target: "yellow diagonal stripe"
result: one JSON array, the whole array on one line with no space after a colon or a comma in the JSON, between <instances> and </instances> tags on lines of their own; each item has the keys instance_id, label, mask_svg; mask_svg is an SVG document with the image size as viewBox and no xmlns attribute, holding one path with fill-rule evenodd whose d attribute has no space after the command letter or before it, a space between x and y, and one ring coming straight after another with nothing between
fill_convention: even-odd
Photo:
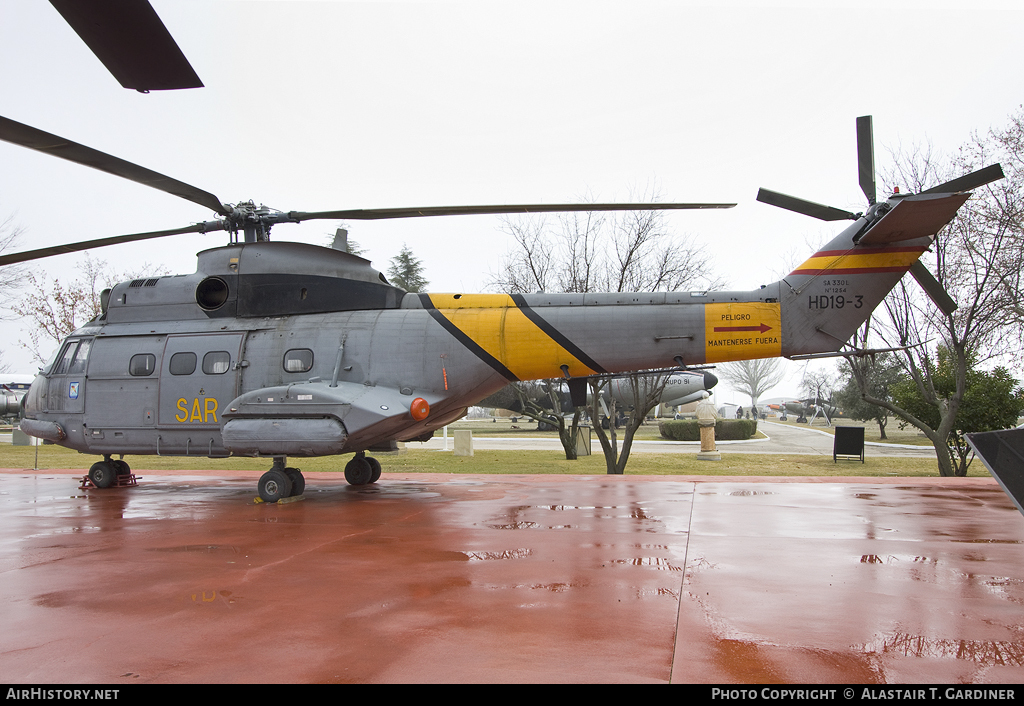
<instances>
[{"instance_id":1,"label":"yellow diagonal stripe","mask_svg":"<svg viewBox=\"0 0 1024 706\"><path fill-rule=\"evenodd\" d=\"M467 295L429 294L430 301L447 319L489 354L499 361L521 380L562 377L561 365L567 365L571 376L586 376L596 372L584 364L540 329L517 307L510 296L505 294L473 294Z\"/></svg>"},{"instance_id":2,"label":"yellow diagonal stripe","mask_svg":"<svg viewBox=\"0 0 1024 706\"><path fill-rule=\"evenodd\" d=\"M854 269L866 269L900 267L909 267L921 256L921 250L891 251L871 253L860 253L854 252L838 255L821 255L817 254L811 257L793 271L798 272L809 270Z\"/></svg>"}]
</instances>

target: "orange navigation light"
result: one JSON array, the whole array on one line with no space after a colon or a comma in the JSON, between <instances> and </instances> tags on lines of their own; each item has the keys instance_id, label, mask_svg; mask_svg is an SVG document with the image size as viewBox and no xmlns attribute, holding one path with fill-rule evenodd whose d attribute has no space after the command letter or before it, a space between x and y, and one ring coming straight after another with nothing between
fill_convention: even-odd
<instances>
[{"instance_id":1,"label":"orange navigation light","mask_svg":"<svg viewBox=\"0 0 1024 706\"><path fill-rule=\"evenodd\" d=\"M417 398L412 401L410 408L410 413L413 419L420 421L424 420L429 414L429 404L424 398Z\"/></svg>"}]
</instances>

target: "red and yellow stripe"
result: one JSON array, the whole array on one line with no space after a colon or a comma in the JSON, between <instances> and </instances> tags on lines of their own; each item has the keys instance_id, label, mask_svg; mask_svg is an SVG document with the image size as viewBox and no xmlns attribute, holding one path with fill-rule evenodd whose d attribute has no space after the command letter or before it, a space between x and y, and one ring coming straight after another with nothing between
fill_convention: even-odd
<instances>
[{"instance_id":1,"label":"red and yellow stripe","mask_svg":"<svg viewBox=\"0 0 1024 706\"><path fill-rule=\"evenodd\" d=\"M793 275L847 274L860 274L894 272L905 272L919 258L926 248L920 247L902 247L898 248L853 248L849 250L829 250L817 252L792 272Z\"/></svg>"}]
</instances>

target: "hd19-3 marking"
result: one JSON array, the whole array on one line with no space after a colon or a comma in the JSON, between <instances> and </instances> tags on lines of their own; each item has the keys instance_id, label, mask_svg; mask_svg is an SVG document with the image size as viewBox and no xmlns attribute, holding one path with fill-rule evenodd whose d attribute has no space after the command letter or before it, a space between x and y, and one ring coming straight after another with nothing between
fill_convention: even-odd
<instances>
[{"instance_id":1,"label":"hd19-3 marking","mask_svg":"<svg viewBox=\"0 0 1024 706\"><path fill-rule=\"evenodd\" d=\"M812 295L808 297L809 309L844 309L847 305L859 310L863 305L863 295L855 295L851 298L846 298L843 294L831 295L826 294L824 295Z\"/></svg>"}]
</instances>

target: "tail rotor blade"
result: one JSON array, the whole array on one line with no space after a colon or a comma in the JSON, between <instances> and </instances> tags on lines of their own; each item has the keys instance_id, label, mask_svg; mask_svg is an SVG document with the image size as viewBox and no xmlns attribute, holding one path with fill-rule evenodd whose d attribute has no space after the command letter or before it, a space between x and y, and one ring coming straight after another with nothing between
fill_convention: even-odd
<instances>
[{"instance_id":1,"label":"tail rotor blade","mask_svg":"<svg viewBox=\"0 0 1024 706\"><path fill-rule=\"evenodd\" d=\"M847 211L823 205L761 188L757 196L758 201L806 215L825 221L856 220L858 215Z\"/></svg>"},{"instance_id":2,"label":"tail rotor blade","mask_svg":"<svg viewBox=\"0 0 1024 706\"><path fill-rule=\"evenodd\" d=\"M922 192L923 194L934 193L953 193L973 190L1004 177L1001 165L997 163L939 185Z\"/></svg>"},{"instance_id":3,"label":"tail rotor blade","mask_svg":"<svg viewBox=\"0 0 1024 706\"><path fill-rule=\"evenodd\" d=\"M956 303L923 264L919 260L914 262L910 269L910 273L921 286L939 309L949 316L958 308Z\"/></svg>"},{"instance_id":4,"label":"tail rotor blade","mask_svg":"<svg viewBox=\"0 0 1024 706\"><path fill-rule=\"evenodd\" d=\"M872 115L859 117L856 122L857 131L859 183L870 205L876 204L876 191L873 137L873 124Z\"/></svg>"}]
</instances>

